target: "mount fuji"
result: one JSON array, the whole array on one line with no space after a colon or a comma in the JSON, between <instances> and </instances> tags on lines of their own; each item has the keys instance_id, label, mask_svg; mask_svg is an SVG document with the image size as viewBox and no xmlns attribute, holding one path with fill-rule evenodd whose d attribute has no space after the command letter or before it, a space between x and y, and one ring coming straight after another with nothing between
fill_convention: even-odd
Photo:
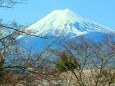
<instances>
[{"instance_id":1,"label":"mount fuji","mask_svg":"<svg viewBox=\"0 0 115 86\"><path fill-rule=\"evenodd\" d=\"M17 38L21 40L21 41L26 39L27 40L29 44L28 46L36 47L37 46L41 47L41 46L43 47L45 43L48 44L52 40L56 38L62 37L63 38L71 39L76 37L84 35L88 37L93 37L95 39L99 38L99 36L103 35L101 34L106 34L111 32L115 32L112 29L104 26L95 22L82 17L79 15L75 13L68 9L64 9L66 10L56 10L52 12L42 19L33 24L26 28L25 27L25 31L28 31L37 36L42 37L42 38L38 38L25 35L22 35ZM44 37L50 38L48 39L41 39Z\"/></svg>"}]
</instances>

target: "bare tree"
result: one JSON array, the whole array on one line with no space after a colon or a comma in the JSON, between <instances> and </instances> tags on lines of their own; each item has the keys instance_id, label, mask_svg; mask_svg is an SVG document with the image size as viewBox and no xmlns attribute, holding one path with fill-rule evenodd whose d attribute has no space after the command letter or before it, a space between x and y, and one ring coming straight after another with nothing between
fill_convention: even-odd
<instances>
[{"instance_id":1,"label":"bare tree","mask_svg":"<svg viewBox=\"0 0 115 86\"><path fill-rule=\"evenodd\" d=\"M114 68L115 56L115 43L114 45L115 41L114 36L110 35L106 35L101 42L97 42L93 40L86 39L83 37L80 38L76 40L78 41L69 42L65 44L66 43L61 43L61 46L64 47L67 52L67 53L66 57L68 57L67 55L69 54L69 59L71 59L71 56L73 56L77 59L80 66L80 68L75 68L74 70L75 74L73 74L76 78L77 84L78 82L80 83L75 85L82 86L93 86L91 85L100 86L110 86L114 85L115 80L114 76L115 72ZM71 68L75 67L74 66L70 67L70 69L67 71L68 66L71 65L69 61L67 60L68 58L66 58L66 60L64 61L63 59L56 61L60 64L57 64L56 68L58 68L60 72L61 71L66 73L65 74L69 75L68 71L71 71ZM72 80L71 83L75 81L75 79ZM63 51L57 51L61 53ZM68 78L69 81L73 79L71 79ZM63 70L65 71L62 71ZM61 68L61 70L60 69Z\"/></svg>"},{"instance_id":2,"label":"bare tree","mask_svg":"<svg viewBox=\"0 0 115 86\"><path fill-rule=\"evenodd\" d=\"M15 6L17 4L21 4L26 0L0 0L0 7L5 8L11 8Z\"/></svg>"}]
</instances>

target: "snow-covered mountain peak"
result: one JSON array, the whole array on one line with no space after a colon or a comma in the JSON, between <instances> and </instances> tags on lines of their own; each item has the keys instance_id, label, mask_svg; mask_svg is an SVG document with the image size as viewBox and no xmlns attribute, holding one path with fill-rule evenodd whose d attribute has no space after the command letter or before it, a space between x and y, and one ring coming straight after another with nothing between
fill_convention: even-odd
<instances>
[{"instance_id":1,"label":"snow-covered mountain peak","mask_svg":"<svg viewBox=\"0 0 115 86\"><path fill-rule=\"evenodd\" d=\"M65 9L62 11L66 11L67 12L72 10L69 9Z\"/></svg>"},{"instance_id":2,"label":"snow-covered mountain peak","mask_svg":"<svg viewBox=\"0 0 115 86\"><path fill-rule=\"evenodd\" d=\"M42 19L31 25L24 30L30 30L33 34L41 36L48 36L46 37L53 36L65 36L69 35L73 37L79 35L85 34L89 32L106 32L111 31L111 29L104 26L96 23L92 21L86 19L77 14L76 14L70 10L68 9L64 9L66 10L56 10L52 12Z\"/></svg>"},{"instance_id":3,"label":"snow-covered mountain peak","mask_svg":"<svg viewBox=\"0 0 115 86\"><path fill-rule=\"evenodd\" d=\"M56 13L61 14L65 14L69 12L71 12L71 10L67 9L63 9L65 10L55 10L49 14L55 14Z\"/></svg>"}]
</instances>

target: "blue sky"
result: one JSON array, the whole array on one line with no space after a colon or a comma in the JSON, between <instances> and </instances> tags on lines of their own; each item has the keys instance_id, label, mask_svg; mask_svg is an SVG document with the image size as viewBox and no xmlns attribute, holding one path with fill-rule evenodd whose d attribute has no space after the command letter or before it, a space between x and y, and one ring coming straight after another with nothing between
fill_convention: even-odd
<instances>
[{"instance_id":1,"label":"blue sky","mask_svg":"<svg viewBox=\"0 0 115 86\"><path fill-rule=\"evenodd\" d=\"M67 9L67 8L80 15L84 17L94 21L98 23L102 24L115 30L115 0L27 0L25 4L18 5L17 4L15 8L10 9L6 9L0 8L0 18L5 19L3 20L8 22L12 21L15 21L21 24L26 25L31 24L36 21L42 18L51 12L55 10L63 9Z\"/></svg>"}]
</instances>

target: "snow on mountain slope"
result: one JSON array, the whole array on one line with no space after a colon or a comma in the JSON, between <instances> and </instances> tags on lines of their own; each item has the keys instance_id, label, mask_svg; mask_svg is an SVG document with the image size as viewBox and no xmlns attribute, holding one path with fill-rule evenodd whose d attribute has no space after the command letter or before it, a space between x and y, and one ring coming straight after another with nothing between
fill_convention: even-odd
<instances>
[{"instance_id":1,"label":"snow on mountain slope","mask_svg":"<svg viewBox=\"0 0 115 86\"><path fill-rule=\"evenodd\" d=\"M36 51L43 49L54 42L56 40L57 40L55 44L62 40L64 41L68 41L77 40L75 39L83 35L84 36L87 38L95 39L100 40L102 35L114 30L112 30L102 25L98 24L94 22L84 18L79 15L74 13L71 11L67 9L64 10L58 10L54 11L42 19L26 28L25 27L25 31L28 31L32 33L29 33L35 35L40 36L38 37L30 36L26 35L22 35L18 37L18 41L19 39L21 43L22 43L26 41L27 43L21 46L26 49L30 51L32 48L33 52ZM47 37L45 38L51 37L48 39L44 39L40 37L43 37ZM56 38L59 37L61 38Z\"/></svg>"},{"instance_id":2,"label":"snow on mountain slope","mask_svg":"<svg viewBox=\"0 0 115 86\"><path fill-rule=\"evenodd\" d=\"M113 30L111 30L111 29L99 24L84 18L77 14L76 14L68 9L64 9L66 10L56 10L52 12L48 15L42 19L26 28L25 30L28 30L32 32L32 34L41 36L42 37L47 36L45 37L49 37L53 36L56 37L61 36L65 36L70 35L71 37L75 37L79 35L86 34L89 32L101 32L105 33Z\"/></svg>"}]
</instances>

